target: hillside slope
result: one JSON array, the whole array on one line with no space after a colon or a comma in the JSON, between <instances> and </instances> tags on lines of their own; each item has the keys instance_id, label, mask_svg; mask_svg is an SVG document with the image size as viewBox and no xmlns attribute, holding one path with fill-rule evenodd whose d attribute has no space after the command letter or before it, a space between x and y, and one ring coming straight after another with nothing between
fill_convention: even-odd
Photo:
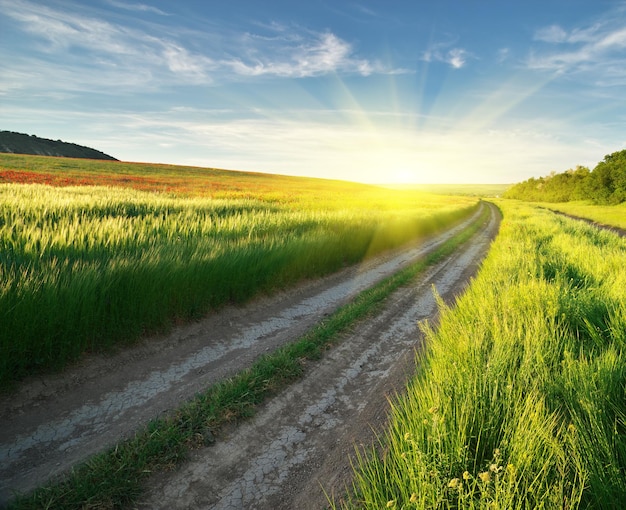
<instances>
[{"instance_id":1,"label":"hillside slope","mask_svg":"<svg viewBox=\"0 0 626 510\"><path fill-rule=\"evenodd\" d=\"M0 131L0 152L7 153L25 154L49 156L81 158L92 159L115 160L117 159L97 150L83 146L58 140L54 140L42 138L36 136L8 131Z\"/></svg>"}]
</instances>

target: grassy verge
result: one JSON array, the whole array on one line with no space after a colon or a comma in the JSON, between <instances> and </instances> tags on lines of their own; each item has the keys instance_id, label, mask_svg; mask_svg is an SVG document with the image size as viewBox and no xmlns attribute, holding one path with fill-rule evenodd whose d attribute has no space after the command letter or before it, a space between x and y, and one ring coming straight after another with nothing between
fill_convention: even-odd
<instances>
[{"instance_id":1,"label":"grassy verge","mask_svg":"<svg viewBox=\"0 0 626 510\"><path fill-rule=\"evenodd\" d=\"M362 293L352 302L342 307L320 324L315 327L297 341L261 358L250 368L230 379L211 387L166 418L153 421L133 438L93 458L73 471L64 482L39 489L27 496L19 496L8 508L15 509L52 508L63 509L88 508L118 508L128 506L140 496L142 483L152 472L169 469L182 461L189 449L212 442L220 427L227 423L245 418L253 414L256 405L303 374L303 361L318 358L325 349L338 340L338 336L358 320L375 311L393 291L411 281L426 268L449 255L472 236L488 220L489 208L485 207L482 215L474 224L440 246L437 250L420 261Z\"/></svg>"},{"instance_id":2,"label":"grassy verge","mask_svg":"<svg viewBox=\"0 0 626 510\"><path fill-rule=\"evenodd\" d=\"M609 206L604 206L594 205L586 201L578 201L576 202L557 203L541 204L546 208L574 216L591 220L604 225L612 226L626 230L626 203Z\"/></svg>"},{"instance_id":3,"label":"grassy verge","mask_svg":"<svg viewBox=\"0 0 626 510\"><path fill-rule=\"evenodd\" d=\"M438 330L425 327L427 349L420 359L420 369L394 407L392 422L377 449L360 453L353 492L336 506L347 508L536 509L621 508L626 498L626 277L623 270L626 242L617 236L546 211L519 204L502 202L504 217L500 232L475 282L452 310L441 304L442 316Z\"/></svg>"}]
</instances>

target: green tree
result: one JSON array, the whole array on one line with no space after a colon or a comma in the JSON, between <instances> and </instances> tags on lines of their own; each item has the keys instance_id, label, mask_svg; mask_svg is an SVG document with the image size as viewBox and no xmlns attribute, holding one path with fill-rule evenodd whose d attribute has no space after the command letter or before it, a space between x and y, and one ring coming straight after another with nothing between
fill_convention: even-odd
<instances>
[{"instance_id":1,"label":"green tree","mask_svg":"<svg viewBox=\"0 0 626 510\"><path fill-rule=\"evenodd\" d=\"M593 201L600 204L617 204L626 201L626 150L622 150L605 156L604 160L597 165L591 173L589 178L588 189Z\"/></svg>"},{"instance_id":2,"label":"green tree","mask_svg":"<svg viewBox=\"0 0 626 510\"><path fill-rule=\"evenodd\" d=\"M570 184L571 194L569 200L583 200L588 198L587 191L587 187L591 172L588 167L578 165L575 169L571 169L565 172L570 175Z\"/></svg>"},{"instance_id":3,"label":"green tree","mask_svg":"<svg viewBox=\"0 0 626 510\"><path fill-rule=\"evenodd\" d=\"M587 182L590 175L590 171L587 167L577 166L576 169L570 169L562 173L551 172L547 177L531 178L526 181L517 184L512 187L505 193L505 197L519 199L529 201L562 202L576 200L580 200L588 198L588 187Z\"/></svg>"}]
</instances>

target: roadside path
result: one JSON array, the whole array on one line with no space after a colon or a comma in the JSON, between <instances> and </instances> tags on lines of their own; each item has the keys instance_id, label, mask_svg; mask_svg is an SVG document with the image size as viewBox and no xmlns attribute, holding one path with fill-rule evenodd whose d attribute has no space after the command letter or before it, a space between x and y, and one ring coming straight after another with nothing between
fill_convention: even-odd
<instances>
[{"instance_id":1,"label":"roadside path","mask_svg":"<svg viewBox=\"0 0 626 510\"><path fill-rule=\"evenodd\" d=\"M474 217L441 235L400 251L373 259L358 267L352 267L323 279L309 282L275 296L260 298L241 308L229 307L194 324L178 328L166 336L147 340L141 344L111 356L93 357L60 375L38 378L23 384L17 392L0 397L0 505L8 501L13 490L28 491L67 471L77 463L131 435L149 420L176 407L202 389L239 371L249 365L261 355L297 338L327 315L362 291L420 258L463 229L476 217ZM465 265L475 264L477 255ZM495 207L490 206L495 219ZM411 315L407 322L415 322Z\"/></svg>"}]
</instances>

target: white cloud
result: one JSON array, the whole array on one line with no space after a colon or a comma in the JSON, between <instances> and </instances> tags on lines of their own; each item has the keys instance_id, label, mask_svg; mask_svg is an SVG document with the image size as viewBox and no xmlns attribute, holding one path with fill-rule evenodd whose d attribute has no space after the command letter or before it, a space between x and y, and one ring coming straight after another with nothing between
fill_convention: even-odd
<instances>
[{"instance_id":1,"label":"white cloud","mask_svg":"<svg viewBox=\"0 0 626 510\"><path fill-rule=\"evenodd\" d=\"M107 3L112 6L117 8L131 11L144 12L149 12L163 16L167 16L169 14L153 6L148 5L139 3L126 3L114 0L107 0Z\"/></svg>"},{"instance_id":2,"label":"white cloud","mask_svg":"<svg viewBox=\"0 0 626 510\"><path fill-rule=\"evenodd\" d=\"M626 13L624 9L617 9L609 13L601 20L586 26L582 26L567 30L558 25L553 25L537 30L533 39L544 44L532 50L526 62L529 69L551 71L559 73L581 74L592 83L603 85L621 85L626 77L626 30Z\"/></svg>"},{"instance_id":3,"label":"white cloud","mask_svg":"<svg viewBox=\"0 0 626 510\"><path fill-rule=\"evenodd\" d=\"M133 52L132 47L127 43L130 33L101 20L63 12L44 6L18 0L10 3L5 1L0 2L5 14L18 22L25 31L52 44L52 46L41 47L49 52L62 51L72 47L80 47L93 49L105 53L123 54Z\"/></svg>"},{"instance_id":4,"label":"white cloud","mask_svg":"<svg viewBox=\"0 0 626 510\"><path fill-rule=\"evenodd\" d=\"M466 65L468 58L472 58L474 56L465 49L456 47L449 49L454 43L450 42L442 42L431 45L422 55L422 60L429 62L437 61L445 63L456 69L460 69Z\"/></svg>"},{"instance_id":5,"label":"white cloud","mask_svg":"<svg viewBox=\"0 0 626 510\"><path fill-rule=\"evenodd\" d=\"M551 25L537 30L534 36L535 40L553 43L561 43L567 41L568 35L564 29L557 25Z\"/></svg>"},{"instance_id":6,"label":"white cloud","mask_svg":"<svg viewBox=\"0 0 626 510\"><path fill-rule=\"evenodd\" d=\"M169 69L173 73L177 75L183 75L190 79L196 79L199 83L211 81L208 72L217 66L213 60L202 55L193 54L185 48L175 43L167 41L158 43L163 45L162 54Z\"/></svg>"},{"instance_id":7,"label":"white cloud","mask_svg":"<svg viewBox=\"0 0 626 510\"><path fill-rule=\"evenodd\" d=\"M454 48L448 52L447 57L447 62L454 68L458 69L464 66L466 62L468 53L465 49Z\"/></svg>"},{"instance_id":8,"label":"white cloud","mask_svg":"<svg viewBox=\"0 0 626 510\"><path fill-rule=\"evenodd\" d=\"M366 76L376 73L395 74L406 71L388 67L376 61L358 57L352 45L331 31L316 32L299 27L290 27L274 23L266 26L257 24L259 34L241 34L217 25L207 32L191 32L181 27L139 23L134 18L127 23L109 21L89 9L61 9L37 4L28 0L0 0L0 7L4 14L16 22L15 26L31 36L24 44L38 45L37 52L29 57L33 63L30 80L19 80L29 88L36 87L45 73L56 67L67 79L46 84L57 89L81 90L85 88L106 93L137 82L136 76L146 80L144 87L160 87L176 83L201 84L264 76L299 78L336 73L349 73ZM108 0L111 5L131 11L154 11L149 5L138 3L123 3L117 0ZM26 69L13 59L7 59L6 74L15 77ZM5 79L4 90L18 87L18 83L8 84Z\"/></svg>"},{"instance_id":9,"label":"white cloud","mask_svg":"<svg viewBox=\"0 0 626 510\"><path fill-rule=\"evenodd\" d=\"M243 57L223 61L224 65L230 68L237 74L248 76L272 75L283 77L305 77L316 76L334 72L357 73L366 76L375 72L386 72L382 67L367 60L354 57L351 45L330 32L318 34L312 34L308 40L302 40L298 37L268 38L257 38L257 45L254 52L248 57ZM258 42L272 43L272 48L259 48ZM280 41L280 46L276 47L276 40Z\"/></svg>"},{"instance_id":10,"label":"white cloud","mask_svg":"<svg viewBox=\"0 0 626 510\"><path fill-rule=\"evenodd\" d=\"M47 82L48 86L57 83L70 89L86 81L97 87L98 82L106 82L107 87L114 83L125 84L136 81L132 76L164 80L180 79L210 81L211 60L199 55L195 55L172 40L152 36L145 32L82 14L66 12L20 0L9 3L3 0L0 4L5 9L5 14L20 23L24 30L39 39L51 43L39 48L44 57L32 68L34 73L40 76L48 69L55 68L69 80L64 82L57 81ZM106 81L106 75L116 73L116 79Z\"/></svg>"},{"instance_id":11,"label":"white cloud","mask_svg":"<svg viewBox=\"0 0 626 510\"><path fill-rule=\"evenodd\" d=\"M500 64L508 60L511 52L509 48L502 48L497 51L497 62Z\"/></svg>"},{"instance_id":12,"label":"white cloud","mask_svg":"<svg viewBox=\"0 0 626 510\"><path fill-rule=\"evenodd\" d=\"M626 28L622 28L602 35L595 45L596 49L600 51L605 50L617 49L621 49L626 48Z\"/></svg>"}]
</instances>

